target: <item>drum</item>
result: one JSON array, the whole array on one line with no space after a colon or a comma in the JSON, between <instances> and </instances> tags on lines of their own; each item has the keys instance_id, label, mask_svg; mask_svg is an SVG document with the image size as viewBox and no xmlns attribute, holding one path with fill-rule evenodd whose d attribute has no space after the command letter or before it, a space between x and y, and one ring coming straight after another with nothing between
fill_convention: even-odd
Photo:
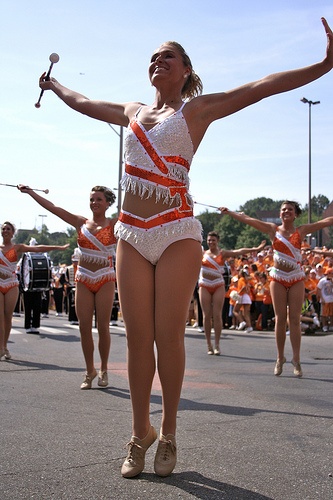
<instances>
[{"instance_id":1,"label":"drum","mask_svg":"<svg viewBox=\"0 0 333 500\"><path fill-rule=\"evenodd\" d=\"M223 273L223 277L225 282L225 290L227 291L229 288L231 281L231 270L229 265L228 262L225 262L224 267Z\"/></svg>"},{"instance_id":2,"label":"drum","mask_svg":"<svg viewBox=\"0 0 333 500\"><path fill-rule=\"evenodd\" d=\"M22 258L21 267L20 282L21 286L24 291L41 291L50 289L51 275L51 260L47 254L37 253L25 253Z\"/></svg>"}]
</instances>

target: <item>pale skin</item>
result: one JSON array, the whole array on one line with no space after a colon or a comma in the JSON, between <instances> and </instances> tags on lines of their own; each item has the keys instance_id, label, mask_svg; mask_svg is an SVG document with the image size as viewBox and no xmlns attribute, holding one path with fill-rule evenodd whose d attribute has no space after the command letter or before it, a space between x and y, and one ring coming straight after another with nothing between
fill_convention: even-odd
<instances>
[{"instance_id":1,"label":"pale skin","mask_svg":"<svg viewBox=\"0 0 333 500\"><path fill-rule=\"evenodd\" d=\"M211 294L209 290L202 286L199 287L199 296L200 302L203 312L203 323L208 350L212 349L211 336L211 321L213 318L215 347L219 349L219 345L222 329L222 312L225 296L225 286L222 285ZM216 236L208 235L207 240L208 250L203 253L206 254L213 257L213 258L221 254L224 260L230 257L234 257L252 252L258 252L264 248L266 244L265 239L258 247L248 248L242 248L235 250L227 250L219 248L219 240ZM205 275L203 270L203 277L208 280L212 279L210 274Z\"/></svg>"},{"instance_id":2,"label":"pale skin","mask_svg":"<svg viewBox=\"0 0 333 500\"><path fill-rule=\"evenodd\" d=\"M293 354L293 360L296 364L300 362L301 331L300 320L302 304L304 299L304 281L298 281L287 290L282 284L276 281L271 281L270 288L275 315L275 333L277 349L277 360L282 361L284 357L284 353L286 336L286 325L288 320L290 331L290 338ZM220 208L222 214L227 214L239 221L253 227L259 231L268 235L272 242L277 231L288 240L295 231L295 220L297 216L294 204L282 204L280 211L281 226L277 226L273 223L265 222L248 216L243 213L230 211L225 207ZM297 227L302 242L306 235L327 227L333 224L333 217L328 217L317 222L309 224L305 224ZM288 267L280 263L274 263L275 267L289 273L291 271Z\"/></svg>"},{"instance_id":3,"label":"pale skin","mask_svg":"<svg viewBox=\"0 0 333 500\"><path fill-rule=\"evenodd\" d=\"M243 304L236 302L233 312L234 315L237 319L239 324L240 323L244 320L246 324L246 328L251 327L251 319L250 312L251 304ZM242 289L238 289L238 293L243 294L243 293L250 294L250 290L251 288L249 283L247 281L250 279L245 277L245 285L240 288Z\"/></svg>"},{"instance_id":4,"label":"pale skin","mask_svg":"<svg viewBox=\"0 0 333 500\"><path fill-rule=\"evenodd\" d=\"M158 351L158 370L161 382L163 400L162 431L164 435L176 433L176 418L185 366L184 341L184 328L193 291L199 272L202 255L200 242L190 239L186 239L172 244L167 248L156 266L151 265L125 241L119 241L117 252L117 279L128 342L128 368L133 414L133 434L142 440L147 434L150 426L149 415L150 394L155 368L154 341ZM323 23L327 36L327 51L324 60L305 68L274 74L226 92L199 96L186 103L183 112L195 152L211 123L271 95L297 88L318 78L330 71L333 65L333 53L332 32L324 19ZM143 105L138 116L147 130L177 111L182 105L182 88L192 68L185 64L179 50L173 45L168 43L160 46L153 54L149 67L149 78L156 91L153 105ZM44 81L45 73L40 79L40 87L45 90L50 89L74 110L99 120L125 127L142 104L138 102L117 103L92 100L63 86L53 78L49 81ZM127 192L124 197L123 210L147 219L165 210L165 206L162 201L155 203L155 197L142 199L137 195ZM133 299L140 296L140 305Z\"/></svg>"},{"instance_id":5,"label":"pale skin","mask_svg":"<svg viewBox=\"0 0 333 500\"><path fill-rule=\"evenodd\" d=\"M14 286L5 293L0 291L0 360L4 353L5 349L7 349L7 345L12 325L12 318L19 294L19 290L18 286ZM53 250L66 250L70 245L39 245L31 246L24 244L16 244L12 242L15 231L14 227L10 224L4 223L1 227L2 244L0 245L0 249L4 255L13 248L16 252L19 260L22 254L28 252L41 253ZM0 269L0 278L3 279L8 278Z\"/></svg>"},{"instance_id":6,"label":"pale skin","mask_svg":"<svg viewBox=\"0 0 333 500\"><path fill-rule=\"evenodd\" d=\"M107 371L108 362L111 342L109 330L109 326L115 289L115 283L110 281L102 286L96 294L90 291L84 283L80 282L76 283L75 306L79 324L82 349L86 365L86 373L91 376L95 373L94 358L94 345L92 333L92 325L94 312L96 308L98 336L98 346L101 362L100 371ZM92 191L90 194L90 208L92 212L92 218L88 219L85 217L71 213L64 209L55 205L47 199L41 196L26 186L20 184L18 187L21 192L29 194L32 198L44 208L75 228L78 234L82 225L86 224L89 231L94 235L100 230L110 225L112 228L117 220L106 217L106 210L110 207L110 203L106 199L104 193L99 191ZM96 271L104 266L98 263L82 261L80 256L78 264L92 271Z\"/></svg>"}]
</instances>

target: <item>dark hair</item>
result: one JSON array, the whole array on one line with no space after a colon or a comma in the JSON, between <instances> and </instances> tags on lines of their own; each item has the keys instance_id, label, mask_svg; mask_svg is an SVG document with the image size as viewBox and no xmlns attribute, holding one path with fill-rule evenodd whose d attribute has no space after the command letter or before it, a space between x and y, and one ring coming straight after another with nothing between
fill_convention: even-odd
<instances>
[{"instance_id":1,"label":"dark hair","mask_svg":"<svg viewBox=\"0 0 333 500\"><path fill-rule=\"evenodd\" d=\"M207 234L207 239L208 237L209 236L217 238L218 241L220 238L218 233L214 231L212 231Z\"/></svg>"},{"instance_id":2,"label":"dark hair","mask_svg":"<svg viewBox=\"0 0 333 500\"><path fill-rule=\"evenodd\" d=\"M203 89L203 85L200 77L196 74L194 70L190 59L184 48L177 42L173 41L168 41L162 45L167 44L174 46L181 56L185 66L190 68L191 72L186 81L182 89L181 93L183 98L186 99L186 98L191 99L201 94Z\"/></svg>"},{"instance_id":3,"label":"dark hair","mask_svg":"<svg viewBox=\"0 0 333 500\"><path fill-rule=\"evenodd\" d=\"M8 221L6 221L1 225L1 229L4 227L2 226L8 225L12 228L13 232L14 235L16 231L16 228L14 224Z\"/></svg>"},{"instance_id":4,"label":"dark hair","mask_svg":"<svg viewBox=\"0 0 333 500\"><path fill-rule=\"evenodd\" d=\"M302 212L302 211L301 207L299 203L295 201L286 200L281 203L281 209L282 207L282 206L288 204L293 206L295 211L296 217L300 216Z\"/></svg>"},{"instance_id":5,"label":"dark hair","mask_svg":"<svg viewBox=\"0 0 333 500\"><path fill-rule=\"evenodd\" d=\"M115 202L116 198L115 194L114 193L110 188L103 186L102 186L96 185L98 186L94 186L91 190L93 192L102 192L104 195L106 199L110 204L111 205Z\"/></svg>"}]
</instances>

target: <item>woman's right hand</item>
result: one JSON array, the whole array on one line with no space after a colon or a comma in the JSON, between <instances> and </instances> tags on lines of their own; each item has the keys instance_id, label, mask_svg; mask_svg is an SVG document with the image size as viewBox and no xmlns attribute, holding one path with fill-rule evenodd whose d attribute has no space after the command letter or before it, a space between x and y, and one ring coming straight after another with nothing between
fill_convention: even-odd
<instances>
[{"instance_id":1,"label":"woman's right hand","mask_svg":"<svg viewBox=\"0 0 333 500\"><path fill-rule=\"evenodd\" d=\"M58 83L56 79L52 77L47 80L45 80L46 72L45 72L40 76L39 81L39 87L43 90L47 90L51 89L54 83Z\"/></svg>"},{"instance_id":2,"label":"woman's right hand","mask_svg":"<svg viewBox=\"0 0 333 500\"><path fill-rule=\"evenodd\" d=\"M29 187L29 186L23 184L19 184L18 186L17 184L17 189L21 191L23 193L27 193L32 190Z\"/></svg>"}]
</instances>

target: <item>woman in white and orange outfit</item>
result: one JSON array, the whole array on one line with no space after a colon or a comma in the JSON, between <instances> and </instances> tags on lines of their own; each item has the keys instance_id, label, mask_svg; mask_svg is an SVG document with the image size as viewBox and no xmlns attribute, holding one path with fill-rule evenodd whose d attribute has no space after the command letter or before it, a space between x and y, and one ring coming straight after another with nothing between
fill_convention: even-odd
<instances>
[{"instance_id":1,"label":"woman in white and orange outfit","mask_svg":"<svg viewBox=\"0 0 333 500\"><path fill-rule=\"evenodd\" d=\"M301 329L300 324L301 309L304 299L304 286L305 274L301 264L301 244L306 235L333 224L333 217L328 217L315 223L302 225L296 228L295 223L296 218L301 214L301 208L297 202L287 200L281 204L280 213L281 225L262 221L248 216L240 212L233 212L224 207L220 207L221 213L230 215L236 220L251 226L261 232L268 234L271 240L274 253L274 265L270 270L270 290L272 298L275 316L275 332L277 348L277 359L274 370L276 376L282 375L283 365L286 361L284 353L286 334L287 313L289 319L290 337L293 353L292 363L294 367L294 375L302 378L302 370L300 362Z\"/></svg>"},{"instance_id":2,"label":"woman in white and orange outfit","mask_svg":"<svg viewBox=\"0 0 333 500\"><path fill-rule=\"evenodd\" d=\"M17 270L17 265L22 253L31 252L40 253L52 250L66 250L70 245L36 245L32 246L24 244L16 244L12 242L15 234L15 227L11 222L7 221L1 225L2 244L0 246L0 361L2 357L8 360L12 358L7 346L12 324L12 318L19 294L19 283L16 272Z\"/></svg>"},{"instance_id":3,"label":"woman in white and orange outfit","mask_svg":"<svg viewBox=\"0 0 333 500\"><path fill-rule=\"evenodd\" d=\"M103 186L96 186L92 188L90 195L90 208L92 212L91 219L71 213L55 205L26 186L18 186L21 192L27 193L44 208L57 216L75 228L78 235L79 261L75 280L76 285L75 308L79 323L81 343L86 365L86 371L84 379L81 385L81 389L91 389L93 380L98 375L94 365L94 345L92 331L93 316L96 311L99 340L98 347L101 361L98 376L98 386L105 388L108 384L108 376L107 369L111 342L110 337L109 326L115 290L115 272L113 260L115 255L116 241L114 234L114 227L116 219L106 217L106 212L115 200L115 195L110 189Z\"/></svg>"},{"instance_id":4,"label":"woman in white and orange outfit","mask_svg":"<svg viewBox=\"0 0 333 500\"><path fill-rule=\"evenodd\" d=\"M164 43L153 52L148 69L149 79L156 92L151 105L136 101L120 103L92 100L63 86L53 78L45 81L46 74L41 75L39 86L45 91L50 89L72 109L96 119L128 128L125 143L125 175L122 183L125 193L116 233L118 238L117 255L117 282L126 330L128 351L128 371L132 408L132 436L128 444L128 454L120 471L126 478L137 476L144 469L146 452L156 439L156 433L150 421L150 401L153 378L157 367L162 389L162 420L154 467L156 474L167 477L177 464L176 435L177 414L185 368L184 332L189 305L200 270L202 255L201 245L202 239L200 222L193 216L193 202L189 192L189 173L193 157L211 123L236 112L269 96L294 89L321 77L333 68L333 34L326 21L322 19L327 39L326 57L320 62L300 69L277 73L226 92L202 95L202 82L194 70L190 59L181 45L174 41Z\"/></svg>"},{"instance_id":5,"label":"woman in white and orange outfit","mask_svg":"<svg viewBox=\"0 0 333 500\"><path fill-rule=\"evenodd\" d=\"M199 294L200 302L203 312L203 318L204 328L207 345L208 355L220 355L220 347L219 343L222 330L222 312L225 296L225 284L223 276L224 267L226 258L230 257L234 257L252 252L260 251L265 245L267 241L263 241L260 246L253 248L242 248L235 250L225 250L219 248L219 235L215 232L208 232L207 239L208 250L203 253L202 262L199 279ZM211 335L212 319L213 321L215 340L214 349L211 342Z\"/></svg>"}]
</instances>

